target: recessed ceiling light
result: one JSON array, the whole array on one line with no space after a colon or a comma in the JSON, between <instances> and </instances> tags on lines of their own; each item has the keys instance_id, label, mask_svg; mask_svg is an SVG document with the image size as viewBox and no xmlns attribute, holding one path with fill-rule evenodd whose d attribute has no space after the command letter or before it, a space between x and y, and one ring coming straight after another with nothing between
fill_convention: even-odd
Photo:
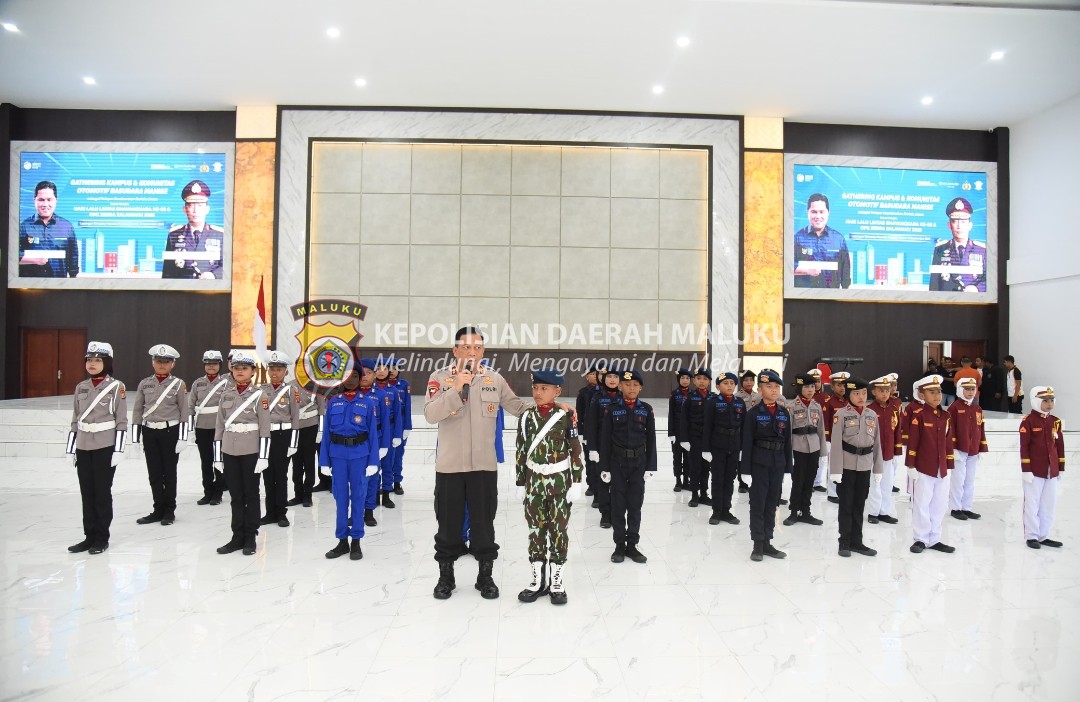
<instances>
[{"instance_id":1,"label":"recessed ceiling light","mask_svg":"<svg viewBox=\"0 0 1080 702\"><path fill-rule=\"evenodd\" d=\"M1005 52L1000 50L993 52L990 56L990 60L995 61L999 61L1004 58Z\"/></svg>"},{"instance_id":2,"label":"recessed ceiling light","mask_svg":"<svg viewBox=\"0 0 1080 702\"><path fill-rule=\"evenodd\" d=\"M663 93L665 88L661 85L654 85L652 88L652 93L655 95L659 95Z\"/></svg>"},{"instance_id":3,"label":"recessed ceiling light","mask_svg":"<svg viewBox=\"0 0 1080 702\"><path fill-rule=\"evenodd\" d=\"M367 83L366 79L362 78L357 78L354 82L357 87L364 87L368 84Z\"/></svg>"},{"instance_id":4,"label":"recessed ceiling light","mask_svg":"<svg viewBox=\"0 0 1080 702\"><path fill-rule=\"evenodd\" d=\"M327 36L331 38L336 38L340 37L341 33L339 29L335 27L329 27L326 32Z\"/></svg>"},{"instance_id":5,"label":"recessed ceiling light","mask_svg":"<svg viewBox=\"0 0 1080 702\"><path fill-rule=\"evenodd\" d=\"M86 76L82 79L85 85L96 85L96 81L93 77L89 76Z\"/></svg>"},{"instance_id":6,"label":"recessed ceiling light","mask_svg":"<svg viewBox=\"0 0 1080 702\"><path fill-rule=\"evenodd\" d=\"M681 48L685 48L689 46L690 42L690 38L686 36L680 36L676 41L677 46Z\"/></svg>"},{"instance_id":7,"label":"recessed ceiling light","mask_svg":"<svg viewBox=\"0 0 1080 702\"><path fill-rule=\"evenodd\" d=\"M19 28L14 23L4 22L1 27L7 31L16 33L19 32Z\"/></svg>"},{"instance_id":8,"label":"recessed ceiling light","mask_svg":"<svg viewBox=\"0 0 1080 702\"><path fill-rule=\"evenodd\" d=\"M921 99L921 104L925 106L929 106L933 103L934 99L932 96L926 96Z\"/></svg>"}]
</instances>

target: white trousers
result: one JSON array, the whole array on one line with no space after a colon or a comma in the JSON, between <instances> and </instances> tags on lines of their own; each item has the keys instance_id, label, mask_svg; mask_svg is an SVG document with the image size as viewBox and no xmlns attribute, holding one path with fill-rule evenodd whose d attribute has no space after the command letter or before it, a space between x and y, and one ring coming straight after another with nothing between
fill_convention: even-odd
<instances>
[{"instance_id":1,"label":"white trousers","mask_svg":"<svg viewBox=\"0 0 1080 702\"><path fill-rule=\"evenodd\" d=\"M951 510L972 511L976 471L979 454L968 454L958 450L954 450L954 468L951 472L950 505Z\"/></svg>"},{"instance_id":2,"label":"white trousers","mask_svg":"<svg viewBox=\"0 0 1080 702\"><path fill-rule=\"evenodd\" d=\"M1052 525L1056 503L1059 478L1046 479L1035 476L1032 483L1022 483L1024 495L1023 520L1026 541L1034 539L1041 541L1049 538L1049 531Z\"/></svg>"},{"instance_id":3,"label":"white trousers","mask_svg":"<svg viewBox=\"0 0 1080 702\"><path fill-rule=\"evenodd\" d=\"M867 514L873 516L886 515L895 517L895 501L892 489L894 483L896 468L899 462L899 457L894 458L884 461L880 481L876 481L876 476L871 476L871 481L867 504Z\"/></svg>"},{"instance_id":4,"label":"white trousers","mask_svg":"<svg viewBox=\"0 0 1080 702\"><path fill-rule=\"evenodd\" d=\"M931 477L920 473L912 487L912 521L914 540L922 542L928 547L941 541L942 523L948 505L949 483L949 475L943 478Z\"/></svg>"},{"instance_id":5,"label":"white trousers","mask_svg":"<svg viewBox=\"0 0 1080 702\"><path fill-rule=\"evenodd\" d=\"M827 455L824 457L820 457L818 463L818 468L814 483L815 486L821 486L825 485L829 467L829 459Z\"/></svg>"}]
</instances>

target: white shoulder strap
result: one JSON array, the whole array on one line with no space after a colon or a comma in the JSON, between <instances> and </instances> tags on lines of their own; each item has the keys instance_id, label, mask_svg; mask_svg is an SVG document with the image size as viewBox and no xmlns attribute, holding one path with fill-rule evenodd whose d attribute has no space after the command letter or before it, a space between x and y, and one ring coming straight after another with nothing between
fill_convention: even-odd
<instances>
[{"instance_id":1,"label":"white shoulder strap","mask_svg":"<svg viewBox=\"0 0 1080 702\"><path fill-rule=\"evenodd\" d=\"M553 428L558 421L565 415L565 411L560 409L551 416L548 421L534 439L530 447L527 455L531 456L533 452L539 444Z\"/></svg>"},{"instance_id":2,"label":"white shoulder strap","mask_svg":"<svg viewBox=\"0 0 1080 702\"><path fill-rule=\"evenodd\" d=\"M227 383L228 377L222 377L209 391L204 399L199 404L196 414L200 414L202 411L208 404L216 392L222 388Z\"/></svg>"},{"instance_id":3,"label":"white shoulder strap","mask_svg":"<svg viewBox=\"0 0 1080 702\"><path fill-rule=\"evenodd\" d=\"M144 412L144 419L152 415L174 388L181 382L181 378L175 378L149 409Z\"/></svg>"},{"instance_id":4,"label":"white shoulder strap","mask_svg":"<svg viewBox=\"0 0 1080 702\"><path fill-rule=\"evenodd\" d=\"M97 397L101 397L110 393L120 385L120 381L118 379L114 379L112 383L105 387L103 391ZM97 401L95 397L95 401L90 403L89 405L79 417L78 422L83 422L85 419L93 409Z\"/></svg>"},{"instance_id":5,"label":"white shoulder strap","mask_svg":"<svg viewBox=\"0 0 1080 702\"><path fill-rule=\"evenodd\" d=\"M246 409L263 394L261 389L256 391L229 416L225 421L225 428L228 428L245 409Z\"/></svg>"}]
</instances>

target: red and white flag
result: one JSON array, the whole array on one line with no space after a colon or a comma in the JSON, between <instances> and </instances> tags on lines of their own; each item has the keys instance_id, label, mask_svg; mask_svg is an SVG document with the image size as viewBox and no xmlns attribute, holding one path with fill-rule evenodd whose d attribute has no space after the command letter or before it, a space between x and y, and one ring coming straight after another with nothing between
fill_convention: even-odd
<instances>
[{"instance_id":1,"label":"red and white flag","mask_svg":"<svg viewBox=\"0 0 1080 702\"><path fill-rule=\"evenodd\" d=\"M263 280L260 276L260 285L258 294L253 326L253 343L256 355L260 364L264 364L267 352L266 316L264 292Z\"/></svg>"}]
</instances>

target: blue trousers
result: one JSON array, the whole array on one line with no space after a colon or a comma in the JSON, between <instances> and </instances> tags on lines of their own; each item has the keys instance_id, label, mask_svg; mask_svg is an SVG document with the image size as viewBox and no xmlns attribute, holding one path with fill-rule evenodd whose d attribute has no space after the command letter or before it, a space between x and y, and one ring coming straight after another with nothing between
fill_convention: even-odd
<instances>
[{"instance_id":1,"label":"blue trousers","mask_svg":"<svg viewBox=\"0 0 1080 702\"><path fill-rule=\"evenodd\" d=\"M394 456L393 467L393 483L401 483L403 476L403 457L407 441L406 439L403 439L401 445L395 449L392 450Z\"/></svg>"},{"instance_id":2,"label":"blue trousers","mask_svg":"<svg viewBox=\"0 0 1080 702\"><path fill-rule=\"evenodd\" d=\"M331 458L332 491L336 504L336 522L335 535L339 540L347 537L360 538L364 536L363 512L368 491L368 479L365 475L367 464L366 458L352 459ZM352 519L351 528L348 524L351 511Z\"/></svg>"}]
</instances>

